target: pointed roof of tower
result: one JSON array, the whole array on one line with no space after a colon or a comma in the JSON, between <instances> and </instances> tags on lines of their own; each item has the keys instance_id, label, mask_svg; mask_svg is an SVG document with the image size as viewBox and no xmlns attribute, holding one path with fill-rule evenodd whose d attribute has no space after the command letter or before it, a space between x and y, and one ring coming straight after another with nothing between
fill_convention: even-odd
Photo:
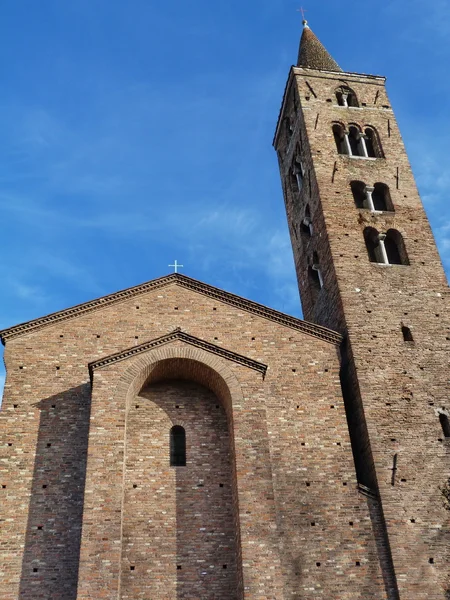
<instances>
[{"instance_id":1,"label":"pointed roof of tower","mask_svg":"<svg viewBox=\"0 0 450 600\"><path fill-rule=\"evenodd\" d=\"M309 27L307 22L305 19L303 22L304 27L300 43L297 66L321 70L342 72L343 71Z\"/></svg>"}]
</instances>

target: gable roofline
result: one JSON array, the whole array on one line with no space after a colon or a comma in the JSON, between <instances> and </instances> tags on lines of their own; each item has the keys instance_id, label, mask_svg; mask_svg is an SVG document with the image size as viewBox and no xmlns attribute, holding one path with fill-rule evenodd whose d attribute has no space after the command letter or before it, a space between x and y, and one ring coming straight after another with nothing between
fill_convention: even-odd
<instances>
[{"instance_id":1,"label":"gable roofline","mask_svg":"<svg viewBox=\"0 0 450 600\"><path fill-rule=\"evenodd\" d=\"M127 289L60 311L0 331L0 338L4 346L7 340L36 331L50 325L75 318L98 309L125 301L140 295L174 284L250 313L331 343L337 345L341 343L342 337L339 333L318 325L310 323L233 294L178 273L174 273Z\"/></svg>"},{"instance_id":2,"label":"gable roofline","mask_svg":"<svg viewBox=\"0 0 450 600\"><path fill-rule=\"evenodd\" d=\"M141 344L99 359L88 364L91 383L93 379L94 371L110 366L110 365L139 355L160 346L179 340L191 345L202 349L226 359L242 365L261 373L264 379L268 366L260 362L213 344L184 332L178 327L173 332Z\"/></svg>"}]
</instances>

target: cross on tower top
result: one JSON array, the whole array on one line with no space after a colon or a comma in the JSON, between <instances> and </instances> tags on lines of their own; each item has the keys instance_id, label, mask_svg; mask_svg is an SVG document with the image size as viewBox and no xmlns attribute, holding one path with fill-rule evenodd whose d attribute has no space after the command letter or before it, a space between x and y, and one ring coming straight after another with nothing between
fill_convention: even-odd
<instances>
[{"instance_id":1,"label":"cross on tower top","mask_svg":"<svg viewBox=\"0 0 450 600\"><path fill-rule=\"evenodd\" d=\"M308 22L307 22L305 14L307 11L302 7L299 9L297 9L297 12L300 12L302 15L303 22L302 20L304 26L307 26Z\"/></svg>"}]
</instances>

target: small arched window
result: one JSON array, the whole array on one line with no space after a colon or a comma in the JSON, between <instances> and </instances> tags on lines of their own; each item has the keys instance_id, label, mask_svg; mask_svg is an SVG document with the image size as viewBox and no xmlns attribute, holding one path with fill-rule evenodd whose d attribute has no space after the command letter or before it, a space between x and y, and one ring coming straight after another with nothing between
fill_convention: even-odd
<instances>
[{"instance_id":1,"label":"small arched window","mask_svg":"<svg viewBox=\"0 0 450 600\"><path fill-rule=\"evenodd\" d=\"M366 208L366 202L367 198L366 193L366 186L364 182L358 181L352 181L350 185L352 192L355 204L357 208Z\"/></svg>"},{"instance_id":2,"label":"small arched window","mask_svg":"<svg viewBox=\"0 0 450 600\"><path fill-rule=\"evenodd\" d=\"M310 210L309 204L308 204L305 209L305 215L301 223L300 228L301 233L307 235L305 236L311 237L313 233L313 227Z\"/></svg>"},{"instance_id":3,"label":"small arched window","mask_svg":"<svg viewBox=\"0 0 450 600\"><path fill-rule=\"evenodd\" d=\"M403 324L401 326L403 338L405 342L413 342L414 340L411 329Z\"/></svg>"},{"instance_id":4,"label":"small arched window","mask_svg":"<svg viewBox=\"0 0 450 600\"><path fill-rule=\"evenodd\" d=\"M363 142L362 140L361 133L356 126L349 126L349 132L348 137L350 145L351 151L351 156L364 156Z\"/></svg>"},{"instance_id":5,"label":"small arched window","mask_svg":"<svg viewBox=\"0 0 450 600\"><path fill-rule=\"evenodd\" d=\"M186 436L185 429L181 426L173 426L170 432L170 466L178 467L179 466L186 466Z\"/></svg>"},{"instance_id":6,"label":"small arched window","mask_svg":"<svg viewBox=\"0 0 450 600\"><path fill-rule=\"evenodd\" d=\"M316 301L319 293L322 287L322 283L320 273L320 271L310 266L308 269L308 277L311 294L312 299L314 304Z\"/></svg>"},{"instance_id":7,"label":"small arched window","mask_svg":"<svg viewBox=\"0 0 450 600\"><path fill-rule=\"evenodd\" d=\"M286 137L288 141L289 142L293 134L294 129L290 118L286 116L285 121Z\"/></svg>"},{"instance_id":8,"label":"small arched window","mask_svg":"<svg viewBox=\"0 0 450 600\"><path fill-rule=\"evenodd\" d=\"M364 237L369 258L370 262L381 263L385 262L381 253L380 245L379 234L377 230L371 227L364 228Z\"/></svg>"},{"instance_id":9,"label":"small arched window","mask_svg":"<svg viewBox=\"0 0 450 600\"><path fill-rule=\"evenodd\" d=\"M373 209L377 211L393 211L393 207L390 194L389 188L386 184L382 183L375 183L372 194Z\"/></svg>"},{"instance_id":10,"label":"small arched window","mask_svg":"<svg viewBox=\"0 0 450 600\"><path fill-rule=\"evenodd\" d=\"M339 106L348 107L357 107L359 106L357 98L355 92L350 88L345 86L341 86L336 92L336 96L337 100Z\"/></svg>"},{"instance_id":11,"label":"small arched window","mask_svg":"<svg viewBox=\"0 0 450 600\"><path fill-rule=\"evenodd\" d=\"M322 274L320 269L319 258L318 254L315 250L313 253L313 264L308 269L308 275L312 293L315 298L317 294L320 291L324 284Z\"/></svg>"},{"instance_id":12,"label":"small arched window","mask_svg":"<svg viewBox=\"0 0 450 600\"><path fill-rule=\"evenodd\" d=\"M339 154L348 155L349 153L348 139L343 126L337 123L335 123L332 128L337 149Z\"/></svg>"},{"instance_id":13,"label":"small arched window","mask_svg":"<svg viewBox=\"0 0 450 600\"><path fill-rule=\"evenodd\" d=\"M371 158L379 158L383 156L381 149L381 146L379 142L378 136L374 129L370 127L365 129L364 133L366 150L367 150L367 156Z\"/></svg>"},{"instance_id":14,"label":"small arched window","mask_svg":"<svg viewBox=\"0 0 450 600\"><path fill-rule=\"evenodd\" d=\"M292 175L293 179L295 179L294 189L296 189L296 191L300 192L303 186L303 178L304 174L303 170L303 166L300 160L299 159L295 159L292 170Z\"/></svg>"},{"instance_id":15,"label":"small arched window","mask_svg":"<svg viewBox=\"0 0 450 600\"><path fill-rule=\"evenodd\" d=\"M384 244L389 264L398 265L410 265L402 235L397 230L391 229L386 234Z\"/></svg>"}]
</instances>

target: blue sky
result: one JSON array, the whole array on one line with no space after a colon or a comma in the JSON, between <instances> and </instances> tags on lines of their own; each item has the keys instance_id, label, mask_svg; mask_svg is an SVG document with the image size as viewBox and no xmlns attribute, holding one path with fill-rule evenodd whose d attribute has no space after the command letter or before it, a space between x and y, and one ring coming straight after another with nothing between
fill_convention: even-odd
<instances>
[{"instance_id":1,"label":"blue sky","mask_svg":"<svg viewBox=\"0 0 450 600\"><path fill-rule=\"evenodd\" d=\"M13 0L0 6L1 63L0 68L0 210L2 226L0 329L167 274L174 258L185 265L185 274L300 317L301 313L276 159L271 143L289 67L296 59L302 21L295 0L195 1L117 0ZM345 70L386 75L391 100L400 124L420 190L448 273L450 269L450 207L446 193L450 185L449 141L450 2L435 0L426 7L420 0L359 1L322 0L305 4L311 27ZM5 374L0 370L0 390Z\"/></svg>"}]
</instances>

